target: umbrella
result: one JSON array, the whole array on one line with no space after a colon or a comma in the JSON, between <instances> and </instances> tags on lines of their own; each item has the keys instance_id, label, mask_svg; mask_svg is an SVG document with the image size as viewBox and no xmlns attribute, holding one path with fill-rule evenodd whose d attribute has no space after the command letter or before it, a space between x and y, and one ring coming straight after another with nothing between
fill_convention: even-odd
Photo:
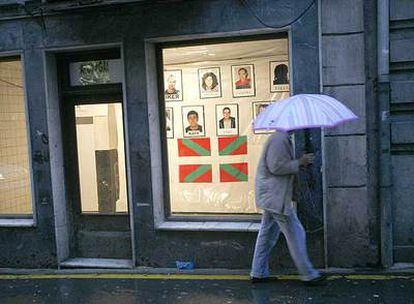
<instances>
[{"instance_id":1,"label":"umbrella","mask_svg":"<svg viewBox=\"0 0 414 304\"><path fill-rule=\"evenodd\" d=\"M268 106L264 112L260 113L253 123L253 130L268 130L273 129L283 131L323 127L334 127L344 122L356 119L358 118L352 111L336 99L326 95L316 94L299 94L294 96L275 102Z\"/></svg>"}]
</instances>

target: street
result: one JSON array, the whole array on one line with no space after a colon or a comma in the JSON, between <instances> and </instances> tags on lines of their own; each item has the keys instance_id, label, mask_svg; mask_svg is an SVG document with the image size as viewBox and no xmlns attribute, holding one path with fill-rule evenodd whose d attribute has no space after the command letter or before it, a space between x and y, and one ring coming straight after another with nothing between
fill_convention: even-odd
<instances>
[{"instance_id":1,"label":"street","mask_svg":"<svg viewBox=\"0 0 414 304\"><path fill-rule=\"evenodd\" d=\"M0 304L52 303L66 304L73 303L127 304L132 303L194 303L198 304L221 303L325 303L333 304L341 303L380 303L405 304L414 303L414 275L331 275L328 280L326 286L310 287L303 286L296 276L281 276L278 282L251 285L247 276L230 275L226 276L180 275L150 275L128 274L70 274L68 275L0 275Z\"/></svg>"}]
</instances>

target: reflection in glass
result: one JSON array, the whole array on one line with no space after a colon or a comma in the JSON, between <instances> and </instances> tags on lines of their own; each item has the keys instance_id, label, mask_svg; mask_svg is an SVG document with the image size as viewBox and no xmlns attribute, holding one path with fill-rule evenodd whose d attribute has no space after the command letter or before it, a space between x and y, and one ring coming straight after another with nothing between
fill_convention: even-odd
<instances>
[{"instance_id":1,"label":"reflection in glass","mask_svg":"<svg viewBox=\"0 0 414 304\"><path fill-rule=\"evenodd\" d=\"M113 104L77 105L75 108L78 157L80 188L82 212L105 213L128 212L127 203L124 146L123 121L122 108L120 103Z\"/></svg>"}]
</instances>

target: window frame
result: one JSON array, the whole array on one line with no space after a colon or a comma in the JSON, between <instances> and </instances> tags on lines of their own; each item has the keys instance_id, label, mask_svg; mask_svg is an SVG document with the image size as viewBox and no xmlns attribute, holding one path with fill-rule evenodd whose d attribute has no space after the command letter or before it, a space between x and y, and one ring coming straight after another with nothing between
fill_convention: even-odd
<instances>
[{"instance_id":1,"label":"window frame","mask_svg":"<svg viewBox=\"0 0 414 304\"><path fill-rule=\"evenodd\" d=\"M23 51L18 51L16 52L0 52L0 61L6 61L14 59L18 59L20 61L21 69L21 73L23 88L23 98L25 114L27 141L28 164L29 168L30 187L31 193L30 197L32 209L32 214L0 214L0 227L33 227L37 226L37 216L35 198L35 193L33 168L32 151L31 132L30 117L28 100L26 80L25 67L25 57Z\"/></svg>"},{"instance_id":2,"label":"window frame","mask_svg":"<svg viewBox=\"0 0 414 304\"><path fill-rule=\"evenodd\" d=\"M159 230L204 231L230 231L251 232L258 231L260 224L260 214L234 214L214 213L210 214L204 213L172 214L170 206L170 189L168 171L167 139L164 131L165 125L164 113L165 109L165 103L163 99L163 71L162 52L164 48L236 42L283 38L288 38L288 48L289 64L291 73L290 82L291 92L293 87L292 65L291 28L286 28L278 30L264 30L240 32L223 33L215 35L193 35L173 37L154 38L145 40L148 89L148 111L150 126L151 155L152 165L152 186L155 228Z\"/></svg>"}]
</instances>

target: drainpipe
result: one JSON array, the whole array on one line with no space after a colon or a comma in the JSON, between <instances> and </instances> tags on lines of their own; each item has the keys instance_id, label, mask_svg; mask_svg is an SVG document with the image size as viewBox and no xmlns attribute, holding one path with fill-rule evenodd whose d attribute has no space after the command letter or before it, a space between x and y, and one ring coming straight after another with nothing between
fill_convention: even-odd
<instances>
[{"instance_id":1,"label":"drainpipe","mask_svg":"<svg viewBox=\"0 0 414 304\"><path fill-rule=\"evenodd\" d=\"M328 235L327 226L327 216L326 212L327 196L326 170L325 130L322 127L321 130L321 158L322 166L321 164L322 184L322 191L323 211L324 233L324 265L326 270L329 266L328 262L328 254L327 233ZM318 0L318 29L319 67L319 88L320 94L323 94L323 84L322 53L322 0Z\"/></svg>"},{"instance_id":2,"label":"drainpipe","mask_svg":"<svg viewBox=\"0 0 414 304\"><path fill-rule=\"evenodd\" d=\"M379 151L379 193L381 242L380 246L381 258L381 265L386 268L393 266L393 251L392 228L392 182L391 159L391 143L390 120L390 91L389 68L389 0L378 0L377 5L377 48L378 86L379 120L379 134L380 138Z\"/></svg>"}]
</instances>

